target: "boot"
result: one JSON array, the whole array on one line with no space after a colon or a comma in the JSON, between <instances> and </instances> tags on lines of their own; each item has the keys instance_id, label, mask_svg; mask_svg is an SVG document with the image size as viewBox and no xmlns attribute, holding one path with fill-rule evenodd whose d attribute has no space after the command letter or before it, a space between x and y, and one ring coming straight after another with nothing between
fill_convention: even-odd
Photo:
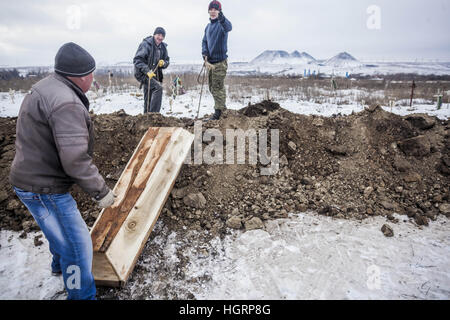
<instances>
[{"instance_id":1,"label":"boot","mask_svg":"<svg viewBox=\"0 0 450 320\"><path fill-rule=\"evenodd\" d=\"M213 121L215 120L219 120L222 114L222 111L217 109L215 109L215 111L214 115L210 118L209 117L210 122L212 119Z\"/></svg>"}]
</instances>

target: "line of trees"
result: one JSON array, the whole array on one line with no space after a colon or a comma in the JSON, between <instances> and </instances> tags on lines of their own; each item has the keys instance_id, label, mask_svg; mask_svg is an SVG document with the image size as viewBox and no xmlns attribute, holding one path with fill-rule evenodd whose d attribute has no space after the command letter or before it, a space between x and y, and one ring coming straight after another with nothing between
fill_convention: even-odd
<instances>
[{"instance_id":1,"label":"line of trees","mask_svg":"<svg viewBox=\"0 0 450 320\"><path fill-rule=\"evenodd\" d=\"M9 80L13 79L20 78L20 75L17 69L3 69L5 70L0 70L0 79L3 80Z\"/></svg>"}]
</instances>

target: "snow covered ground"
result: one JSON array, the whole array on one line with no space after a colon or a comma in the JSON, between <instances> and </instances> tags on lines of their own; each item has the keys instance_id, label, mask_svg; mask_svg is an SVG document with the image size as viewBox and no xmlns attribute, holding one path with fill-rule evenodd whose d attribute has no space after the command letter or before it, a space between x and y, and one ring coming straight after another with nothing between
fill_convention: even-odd
<instances>
[{"instance_id":1,"label":"snow covered ground","mask_svg":"<svg viewBox=\"0 0 450 320\"><path fill-rule=\"evenodd\" d=\"M281 63L277 64L271 63L263 63L259 64L249 63L230 63L228 71L232 75L258 75L262 74L279 75L302 75L310 73L311 75L315 72L316 76L319 73L327 75L345 76L347 72L351 74L370 75L368 76L381 75L398 74L403 73L407 74L430 75L450 75L450 62L430 62L426 63L412 62L365 62L354 66L350 65L341 67L335 67L317 63L305 64L297 64ZM182 65L172 64L167 71L174 74L186 72L199 72L202 65Z\"/></svg>"},{"instance_id":2,"label":"snow covered ground","mask_svg":"<svg viewBox=\"0 0 450 320\"><path fill-rule=\"evenodd\" d=\"M372 75L383 75L405 73L409 74L428 75L450 75L450 62L441 61L429 62L415 62L407 61L403 62L399 61L395 62L383 61L368 61L352 63L345 59L339 59L333 61L334 66L326 65L326 60L313 62L308 64L294 63L290 63L289 59L281 59L273 61L266 61L263 59L257 63L245 62L235 62L229 61L229 67L228 72L232 75L256 75L261 74L284 75L302 75L310 70L311 74L315 71L327 75L345 76L347 72L351 74ZM177 63L176 61L171 63L165 73L178 74L188 72L199 72L202 66L199 62L187 64ZM103 71L111 70L115 73L129 74L133 74L133 65L131 62L127 64L107 65L99 65L98 70ZM53 72L53 66L43 66L41 67L19 67L18 69L20 76L25 76L29 73L46 72ZM12 69L15 67L6 67L1 69Z\"/></svg>"},{"instance_id":3,"label":"snow covered ground","mask_svg":"<svg viewBox=\"0 0 450 320\"><path fill-rule=\"evenodd\" d=\"M47 300L52 299L60 291L64 290L62 277L51 277L50 267L51 257L48 247L48 243L43 235L41 239L45 244L36 248L34 244L34 237L43 233L39 232L34 235L30 233L26 239L19 238L20 233L1 230L0 235L0 300L20 299Z\"/></svg>"},{"instance_id":4,"label":"snow covered ground","mask_svg":"<svg viewBox=\"0 0 450 320\"><path fill-rule=\"evenodd\" d=\"M143 253L144 259L140 259L138 265L141 275L137 277L133 276L126 291L131 297L142 297L150 290L154 298L161 298L158 294L161 286L172 286L178 291L189 291L198 299L411 299L450 299L450 225L447 218L442 217L421 230L406 218L397 216L401 221L397 224L391 224L395 233L394 238L386 238L379 229L387 222L381 217L370 218L361 222L336 220L309 212L300 214L292 214L289 218L267 222L265 229L246 232L235 232L221 241L218 237L209 243L200 243L196 235L181 237L174 233L166 234L160 224L155 230L157 234L153 241L163 250L152 254L147 245ZM33 243L34 234L29 234L27 239L20 239L16 232L0 231L0 299L65 299L61 277L51 277L49 269L50 255L45 238L43 246L35 247ZM168 283L160 283L157 270L174 270L178 268L179 260L174 254L181 246L184 254L190 261L184 270L185 279L180 281L171 276ZM194 279L208 278L200 283Z\"/></svg>"},{"instance_id":5,"label":"snow covered ground","mask_svg":"<svg viewBox=\"0 0 450 320\"><path fill-rule=\"evenodd\" d=\"M304 213L291 218L269 222L264 230L252 231L238 235L236 239L227 238L223 244L217 240L217 245L222 245L225 251L219 258L209 259L194 259L189 272L199 273L208 272L213 280L195 293L198 299L411 299L450 299L450 273L448 269L450 261L450 243L449 226L445 218L433 224L428 229L420 230L407 221L394 226L395 238L386 238L379 230L386 220L379 217L362 222L333 220L327 217Z\"/></svg>"},{"instance_id":6,"label":"snow covered ground","mask_svg":"<svg viewBox=\"0 0 450 320\"><path fill-rule=\"evenodd\" d=\"M323 102L307 100L293 94L286 95L275 90L270 91L270 97L284 108L295 113L310 115L330 116L337 114L347 115L356 112L362 111L366 105L362 104L364 96L370 96L366 91L357 89L338 90L338 96L325 98ZM106 114L122 110L131 115L137 115L143 113L143 95L137 88L126 92L114 92L97 94L93 92L87 92L91 102L91 109L97 114ZM174 100L164 94L161 113L166 116L196 118L199 103L200 87L189 91L184 95L179 96ZM446 120L450 115L450 103L444 103L441 109L437 110L435 101L414 100L412 108L406 107L404 101L397 100L394 107L382 106L385 110L401 115L416 113L426 113ZM0 117L10 117L17 116L25 93L15 93L12 99L10 93L0 93ZM228 97L227 108L235 110L240 109L251 103L259 103L266 97L262 90L255 93L244 93L233 99L234 94ZM214 101L208 90L205 90L201 101L200 112L200 117L213 113ZM379 91L377 95L383 95Z\"/></svg>"},{"instance_id":7,"label":"snow covered ground","mask_svg":"<svg viewBox=\"0 0 450 320\"><path fill-rule=\"evenodd\" d=\"M0 92L0 117L16 117L20 108L22 102L25 95L24 93L16 93L12 94L7 92Z\"/></svg>"}]
</instances>

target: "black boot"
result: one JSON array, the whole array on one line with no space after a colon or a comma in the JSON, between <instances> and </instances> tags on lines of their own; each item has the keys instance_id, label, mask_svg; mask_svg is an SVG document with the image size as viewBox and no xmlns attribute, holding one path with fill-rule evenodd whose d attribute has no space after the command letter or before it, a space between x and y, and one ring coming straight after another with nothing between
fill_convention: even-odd
<instances>
[{"instance_id":1,"label":"black boot","mask_svg":"<svg viewBox=\"0 0 450 320\"><path fill-rule=\"evenodd\" d=\"M211 120L219 120L222 114L222 111L217 109L215 109L215 111L214 115L210 118L208 119Z\"/></svg>"},{"instance_id":2,"label":"black boot","mask_svg":"<svg viewBox=\"0 0 450 320\"><path fill-rule=\"evenodd\" d=\"M61 276L62 275L62 271L52 271L51 274L52 276L57 277Z\"/></svg>"}]
</instances>

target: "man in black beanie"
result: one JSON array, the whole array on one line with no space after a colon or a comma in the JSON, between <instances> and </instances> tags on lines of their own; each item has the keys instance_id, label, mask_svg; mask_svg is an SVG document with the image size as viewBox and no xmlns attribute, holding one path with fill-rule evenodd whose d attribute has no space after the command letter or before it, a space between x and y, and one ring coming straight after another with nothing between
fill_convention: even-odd
<instances>
[{"instance_id":1,"label":"man in black beanie","mask_svg":"<svg viewBox=\"0 0 450 320\"><path fill-rule=\"evenodd\" d=\"M144 114L148 112L160 112L163 92L162 86L163 76L162 69L166 69L170 63L170 59L168 55L167 44L162 41L165 39L166 33L162 26L155 29L153 36L146 37L139 46L133 61L135 68L135 77L141 84L144 88Z\"/></svg>"},{"instance_id":2,"label":"man in black beanie","mask_svg":"<svg viewBox=\"0 0 450 320\"><path fill-rule=\"evenodd\" d=\"M209 89L214 99L215 104L214 108L216 113L208 120L219 120L222 114L222 112L226 110L226 98L225 79L227 74L228 66L227 54L228 48L228 33L232 31L232 23L224 16L221 3L218 1L211 1L208 7L208 11L210 18L210 23L206 26L202 44L202 55L208 68L208 77Z\"/></svg>"},{"instance_id":3,"label":"man in black beanie","mask_svg":"<svg viewBox=\"0 0 450 320\"><path fill-rule=\"evenodd\" d=\"M74 200L69 192L73 184L77 184L95 200L100 208L107 208L114 204L115 195L108 187L92 160L94 137L94 130L89 113L89 102L85 94L92 84L95 61L89 53L75 43L67 43L60 48L55 58L55 72L33 86L30 93L25 97L20 109L16 129L16 153L10 170L10 181L18 197L28 209L47 238L53 258L51 268L54 275L62 274L69 299L83 300L96 298L96 289L92 271L93 250L91 236Z\"/></svg>"}]
</instances>

